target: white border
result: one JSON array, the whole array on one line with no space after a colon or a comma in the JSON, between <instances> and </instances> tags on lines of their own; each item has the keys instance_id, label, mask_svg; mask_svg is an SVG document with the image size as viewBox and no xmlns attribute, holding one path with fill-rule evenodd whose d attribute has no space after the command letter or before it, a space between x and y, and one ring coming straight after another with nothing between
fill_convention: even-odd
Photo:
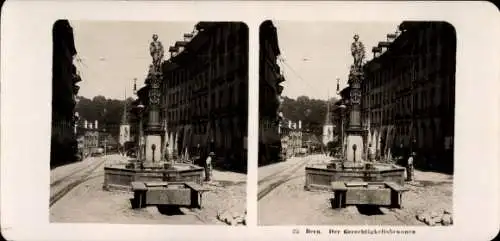
<instances>
[{"instance_id":1,"label":"white border","mask_svg":"<svg viewBox=\"0 0 500 241\"><path fill-rule=\"evenodd\" d=\"M292 235L290 227L257 227L257 176L258 26L264 19L310 21L359 21L444 20L454 25L457 32L456 111L454 205L454 225L450 227L414 227L418 234L400 236L406 239L421 239L432 235L432 240L445 239L475 240L492 238L498 231L499 222L498 195L498 122L499 112L498 89L500 63L498 13L494 5L484 2L415 2L409 3L397 2L202 2L48 2L8 1L2 7L1 46L1 225L3 237L16 240L29 239L63 240L78 239L84 240L103 239L129 240L158 239L176 240L181 239L273 239L277 237L303 239L310 235ZM248 146L249 150L248 195L248 227L84 224L49 224L48 206L51 93L51 30L53 22L60 18L75 20L204 21L226 20L246 22L250 29L249 137ZM331 227L319 227L324 233L317 238L331 239L338 237L325 234L329 228L343 229L347 226ZM386 236L362 235L342 235L337 238L364 238L371 239Z\"/></svg>"}]
</instances>

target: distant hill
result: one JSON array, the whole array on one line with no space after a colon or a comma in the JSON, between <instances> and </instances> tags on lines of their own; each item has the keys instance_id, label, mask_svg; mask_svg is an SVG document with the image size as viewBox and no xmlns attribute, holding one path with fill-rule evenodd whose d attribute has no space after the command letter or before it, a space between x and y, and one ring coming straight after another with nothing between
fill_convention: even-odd
<instances>
[{"instance_id":1,"label":"distant hill","mask_svg":"<svg viewBox=\"0 0 500 241\"><path fill-rule=\"evenodd\" d=\"M285 118L295 121L302 120L302 128L317 135L322 135L322 130L326 115L327 109L327 101L323 100L309 98L308 96L300 96L295 99L289 98L285 96L283 98L283 102L281 106L281 110ZM335 108L334 103L338 100L335 98L330 98L330 110L333 110Z\"/></svg>"},{"instance_id":2,"label":"distant hill","mask_svg":"<svg viewBox=\"0 0 500 241\"><path fill-rule=\"evenodd\" d=\"M105 127L110 134L114 137L119 136L119 124L120 126L125 100L109 99L103 96L97 96L90 99L82 96L78 96L79 101L74 111L78 112L81 119L85 119L93 122L98 119L100 129L101 128ZM306 96L299 96L297 99L289 98L285 96L280 110L283 112L284 117L293 121L301 120L303 129L308 131L317 135L322 135L322 127L324 123L327 109L327 102L328 101L310 98ZM330 111L335 108L334 104L337 99L332 97L330 100ZM132 98L131 98L126 99L129 107L133 100Z\"/></svg>"},{"instance_id":3,"label":"distant hill","mask_svg":"<svg viewBox=\"0 0 500 241\"><path fill-rule=\"evenodd\" d=\"M117 137L119 134L119 126L121 122L125 100L108 99L103 96L97 96L91 99L81 96L77 96L79 100L74 110L79 113L80 119L91 121L92 123L97 119L99 123L99 128L105 128L113 137ZM130 103L134 100L130 98L126 100L130 107Z\"/></svg>"}]
</instances>

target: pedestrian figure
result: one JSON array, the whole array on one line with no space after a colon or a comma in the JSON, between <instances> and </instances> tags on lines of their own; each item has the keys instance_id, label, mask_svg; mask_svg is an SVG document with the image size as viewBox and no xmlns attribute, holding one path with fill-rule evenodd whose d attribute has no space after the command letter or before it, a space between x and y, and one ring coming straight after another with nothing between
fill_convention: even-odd
<instances>
[{"instance_id":1,"label":"pedestrian figure","mask_svg":"<svg viewBox=\"0 0 500 241\"><path fill-rule=\"evenodd\" d=\"M211 176L212 162L215 156L215 154L214 152L210 152L208 157L207 158L205 162L205 181L207 181L207 182L211 181Z\"/></svg>"},{"instance_id":2,"label":"pedestrian figure","mask_svg":"<svg viewBox=\"0 0 500 241\"><path fill-rule=\"evenodd\" d=\"M409 157L407 161L407 167L406 165L407 173L407 181L413 181L414 177L414 158L416 155L416 153L414 151Z\"/></svg>"}]
</instances>

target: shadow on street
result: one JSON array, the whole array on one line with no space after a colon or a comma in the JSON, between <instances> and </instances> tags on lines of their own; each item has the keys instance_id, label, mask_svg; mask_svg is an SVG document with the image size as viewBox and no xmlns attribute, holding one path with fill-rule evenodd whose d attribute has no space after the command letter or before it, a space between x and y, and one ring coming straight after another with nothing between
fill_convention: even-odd
<instances>
[{"instance_id":1,"label":"shadow on street","mask_svg":"<svg viewBox=\"0 0 500 241\"><path fill-rule=\"evenodd\" d=\"M358 210L360 214L368 216L379 215L384 215L384 213L380 210L379 206L373 205L356 205L357 209Z\"/></svg>"},{"instance_id":2,"label":"shadow on street","mask_svg":"<svg viewBox=\"0 0 500 241\"><path fill-rule=\"evenodd\" d=\"M243 174L247 174L247 167L242 167L228 164L224 164L221 162L217 162L219 163L214 163L212 167L215 170L222 172L233 172Z\"/></svg>"},{"instance_id":3,"label":"shadow on street","mask_svg":"<svg viewBox=\"0 0 500 241\"><path fill-rule=\"evenodd\" d=\"M178 206L166 205L157 205L157 208L160 214L170 216L180 215L184 215L186 214L182 212Z\"/></svg>"}]
</instances>

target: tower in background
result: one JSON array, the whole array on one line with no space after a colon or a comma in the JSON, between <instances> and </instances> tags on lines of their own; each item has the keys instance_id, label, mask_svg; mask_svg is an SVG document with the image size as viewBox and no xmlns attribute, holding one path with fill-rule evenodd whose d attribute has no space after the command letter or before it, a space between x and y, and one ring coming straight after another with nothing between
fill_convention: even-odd
<instances>
[{"instance_id":1,"label":"tower in background","mask_svg":"<svg viewBox=\"0 0 500 241\"><path fill-rule=\"evenodd\" d=\"M330 104L330 100L328 96L327 105L327 109L326 114L325 121L323 125L323 132L322 137L323 135L322 141L323 145L327 146L326 145L334 140L334 125L331 119Z\"/></svg>"},{"instance_id":2,"label":"tower in background","mask_svg":"<svg viewBox=\"0 0 500 241\"><path fill-rule=\"evenodd\" d=\"M128 119L126 97L123 109L122 119L120 125L119 143L122 148L124 147L125 143L130 141L130 124Z\"/></svg>"}]
</instances>

